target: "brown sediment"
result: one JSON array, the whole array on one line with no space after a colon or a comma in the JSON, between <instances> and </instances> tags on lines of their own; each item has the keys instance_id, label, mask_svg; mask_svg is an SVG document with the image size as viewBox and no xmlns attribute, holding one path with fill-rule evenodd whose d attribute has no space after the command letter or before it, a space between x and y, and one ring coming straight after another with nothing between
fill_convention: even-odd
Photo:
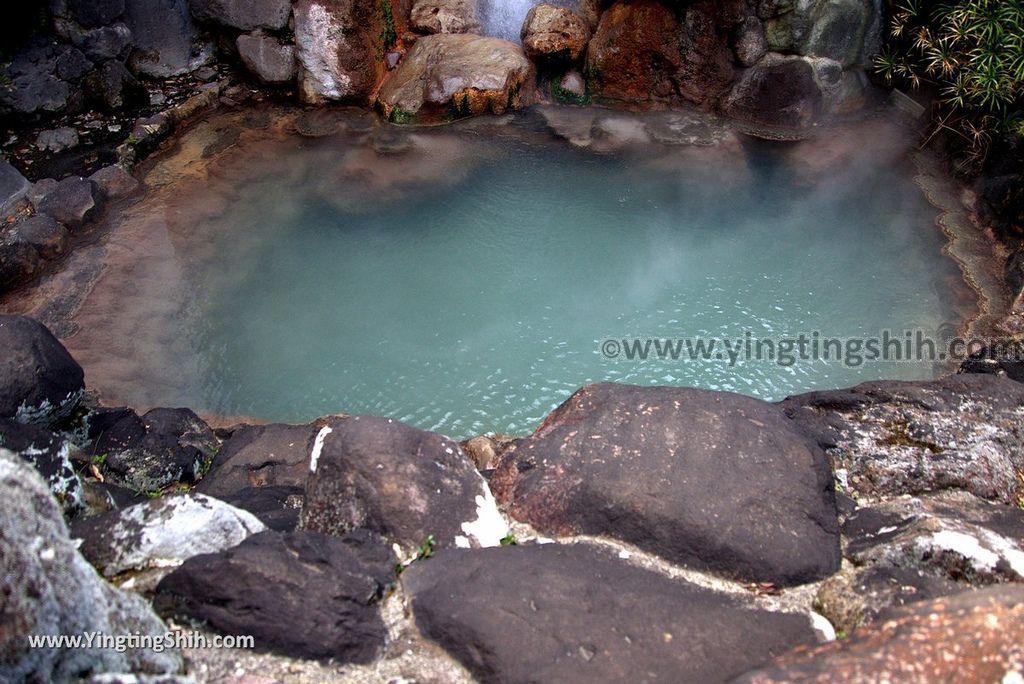
<instances>
[{"instance_id":1,"label":"brown sediment","mask_svg":"<svg viewBox=\"0 0 1024 684\"><path fill-rule=\"evenodd\" d=\"M930 203L940 211L935 223L949 239L942 252L953 259L960 269L962 280L974 296L962 292L962 288L953 287L953 292L959 295L954 304L963 323L960 332L969 336L984 336L998 332L1000 323L1009 312L1009 295L1002 280L1001 267L1007 256L1005 248L991 232L981 225L973 208L973 198L970 192L951 177L936 153L917 149L911 156L917 172L913 179Z\"/></svg>"}]
</instances>

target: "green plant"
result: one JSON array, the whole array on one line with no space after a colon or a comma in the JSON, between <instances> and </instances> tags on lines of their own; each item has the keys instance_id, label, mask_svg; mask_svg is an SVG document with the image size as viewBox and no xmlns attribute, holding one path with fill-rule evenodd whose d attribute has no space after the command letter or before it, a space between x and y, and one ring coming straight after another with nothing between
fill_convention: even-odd
<instances>
[{"instance_id":1,"label":"green plant","mask_svg":"<svg viewBox=\"0 0 1024 684\"><path fill-rule=\"evenodd\" d=\"M133 147L138 145L141 141L139 137L133 133L129 134L125 140L125 143Z\"/></svg>"},{"instance_id":2,"label":"green plant","mask_svg":"<svg viewBox=\"0 0 1024 684\"><path fill-rule=\"evenodd\" d=\"M510 533L504 537L500 541L500 546L514 546L518 545L517 539L514 535Z\"/></svg>"},{"instance_id":3,"label":"green plant","mask_svg":"<svg viewBox=\"0 0 1024 684\"><path fill-rule=\"evenodd\" d=\"M925 85L931 86L937 94L938 113L935 129L951 131L962 139L974 160L982 160L993 140L1000 134L1024 134L1024 0L955 0L949 3L930 0L901 0L893 9L888 43L875 61L876 70L890 83L917 89Z\"/></svg>"},{"instance_id":4,"label":"green plant","mask_svg":"<svg viewBox=\"0 0 1024 684\"><path fill-rule=\"evenodd\" d=\"M398 37L391 5L390 0L381 0L381 6L384 22L384 26L380 36L383 46L383 50L386 51L392 47L397 41Z\"/></svg>"},{"instance_id":5,"label":"green plant","mask_svg":"<svg viewBox=\"0 0 1024 684\"><path fill-rule=\"evenodd\" d=\"M99 467L103 466L108 457L108 453L103 453L92 456L91 461L92 465Z\"/></svg>"}]
</instances>

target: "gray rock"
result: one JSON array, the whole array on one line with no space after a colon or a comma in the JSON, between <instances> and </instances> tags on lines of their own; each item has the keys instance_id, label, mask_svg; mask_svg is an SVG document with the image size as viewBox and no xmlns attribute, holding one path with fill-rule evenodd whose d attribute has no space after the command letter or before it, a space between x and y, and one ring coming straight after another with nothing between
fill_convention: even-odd
<instances>
[{"instance_id":1,"label":"gray rock","mask_svg":"<svg viewBox=\"0 0 1024 684\"><path fill-rule=\"evenodd\" d=\"M76 129L68 127L59 128L43 131L37 136L36 147L43 151L56 152L60 152L77 146L79 142L79 137Z\"/></svg>"},{"instance_id":2,"label":"gray rock","mask_svg":"<svg viewBox=\"0 0 1024 684\"><path fill-rule=\"evenodd\" d=\"M50 216L43 214L35 214L19 222L14 229L14 236L16 240L29 245L34 248L41 257L48 260L59 257L66 251L68 242L68 232L62 225Z\"/></svg>"},{"instance_id":3,"label":"gray rock","mask_svg":"<svg viewBox=\"0 0 1024 684\"><path fill-rule=\"evenodd\" d=\"M51 492L67 514L72 515L84 509L84 492L82 483L71 460L71 453L77 449L65 438L43 429L5 418L0 418L0 447L18 456L33 466L45 480Z\"/></svg>"},{"instance_id":4,"label":"gray rock","mask_svg":"<svg viewBox=\"0 0 1024 684\"><path fill-rule=\"evenodd\" d=\"M159 583L156 604L168 611L204 622L222 633L253 635L257 649L301 658L331 658L341 662L369 662L377 656L384 644L386 629L375 604L394 577L395 557L381 540L362 530L341 538L309 532L278 533L269 531L250 537L236 547L220 553L193 557Z\"/></svg>"},{"instance_id":5,"label":"gray rock","mask_svg":"<svg viewBox=\"0 0 1024 684\"><path fill-rule=\"evenodd\" d=\"M1024 492L1018 473L1024 471L1024 438L1018 428L1024 411L1024 384L994 375L956 375L931 383L869 382L850 389L809 393L789 398L780 405L804 430L831 454L839 483L855 498L880 498L958 488L987 499L1015 505Z\"/></svg>"},{"instance_id":6,"label":"gray rock","mask_svg":"<svg viewBox=\"0 0 1024 684\"><path fill-rule=\"evenodd\" d=\"M652 572L615 558L609 551L584 544L549 544L469 551L441 551L429 559L414 564L402 576L419 630L454 656L481 681L516 683L537 682L723 682L795 646L816 643L807 615L775 613L755 609L735 595L722 594Z\"/></svg>"},{"instance_id":7,"label":"gray rock","mask_svg":"<svg viewBox=\"0 0 1024 684\"><path fill-rule=\"evenodd\" d=\"M80 177L68 177L58 183L40 202L38 207L41 212L48 214L71 230L79 227L93 218L101 206L98 190L90 180Z\"/></svg>"},{"instance_id":8,"label":"gray rock","mask_svg":"<svg viewBox=\"0 0 1024 684\"><path fill-rule=\"evenodd\" d=\"M58 78L67 81L75 81L79 79L87 73L93 68L93 63L78 49L70 46L58 56L56 62L56 74Z\"/></svg>"},{"instance_id":9,"label":"gray rock","mask_svg":"<svg viewBox=\"0 0 1024 684\"><path fill-rule=\"evenodd\" d=\"M115 164L100 169L93 173L89 178L97 187L105 199L109 200L118 199L132 194L139 188L140 184L123 166Z\"/></svg>"},{"instance_id":10,"label":"gray rock","mask_svg":"<svg viewBox=\"0 0 1024 684\"><path fill-rule=\"evenodd\" d=\"M839 531L831 470L826 455L797 430L776 406L738 394L672 387L640 387L607 383L584 387L548 416L533 436L514 441L489 481L496 497L511 516L548 535L604 535L627 542L668 560L739 579L793 585L825 577L838 569L840 560Z\"/></svg>"},{"instance_id":11,"label":"gray rock","mask_svg":"<svg viewBox=\"0 0 1024 684\"><path fill-rule=\"evenodd\" d=\"M751 67L767 54L768 46L763 24L757 17L749 16L734 30L733 47L737 60L742 66Z\"/></svg>"},{"instance_id":12,"label":"gray rock","mask_svg":"<svg viewBox=\"0 0 1024 684\"><path fill-rule=\"evenodd\" d=\"M825 94L814 63L808 59L796 56L786 56L770 53L759 61L756 65L744 71L725 100L724 108L727 114L735 118L761 125L784 128L804 128L813 125L824 113Z\"/></svg>"},{"instance_id":13,"label":"gray rock","mask_svg":"<svg viewBox=\"0 0 1024 684\"><path fill-rule=\"evenodd\" d=\"M73 90L69 84L56 76L58 49L53 42L37 41L16 55L10 63L0 67L0 75L6 77L6 83L0 89L0 112L6 112L18 115L29 115L58 112L68 106L73 98Z\"/></svg>"},{"instance_id":14,"label":"gray rock","mask_svg":"<svg viewBox=\"0 0 1024 684\"><path fill-rule=\"evenodd\" d=\"M197 491L223 499L250 487L282 486L304 488L309 475L309 457L321 426L312 424L303 425L268 424L240 427L234 431L217 454L209 471L197 486Z\"/></svg>"},{"instance_id":15,"label":"gray rock","mask_svg":"<svg viewBox=\"0 0 1024 684\"><path fill-rule=\"evenodd\" d=\"M240 57L248 69L262 82L269 85L278 85L290 83L295 77L296 69L295 49L293 45L283 43L275 38L258 33L238 35L236 44Z\"/></svg>"},{"instance_id":16,"label":"gray rock","mask_svg":"<svg viewBox=\"0 0 1024 684\"><path fill-rule=\"evenodd\" d=\"M264 531L266 527L251 514L219 500L200 494L187 494L163 497L137 504L128 508L83 520L72 528L73 537L82 540L80 551L104 576L112 577L127 571L138 571L157 568L172 568L197 555L215 553L236 546L251 535Z\"/></svg>"},{"instance_id":17,"label":"gray rock","mask_svg":"<svg viewBox=\"0 0 1024 684\"><path fill-rule=\"evenodd\" d=\"M455 442L441 435L416 429L389 419L364 416L355 416L332 420L319 431L312 446L310 457L310 471L301 518L301 528L338 535L363 526L379 533L411 553L431 535L441 547L497 546L509 531L485 482Z\"/></svg>"},{"instance_id":18,"label":"gray rock","mask_svg":"<svg viewBox=\"0 0 1024 684\"><path fill-rule=\"evenodd\" d=\"M277 31L286 28L291 12L291 0L190 0L192 13L198 20L216 23L243 31L250 31L260 28Z\"/></svg>"},{"instance_id":19,"label":"gray rock","mask_svg":"<svg viewBox=\"0 0 1024 684\"><path fill-rule=\"evenodd\" d=\"M90 61L97 64L111 59L122 60L128 56L133 45L133 37L131 32L125 24L119 23L85 31L65 30L74 45L81 50Z\"/></svg>"},{"instance_id":20,"label":"gray rock","mask_svg":"<svg viewBox=\"0 0 1024 684\"><path fill-rule=\"evenodd\" d=\"M122 63L113 59L106 62L86 77L85 82L86 93L89 98L103 109L110 111L145 105L148 101L148 92Z\"/></svg>"},{"instance_id":21,"label":"gray rock","mask_svg":"<svg viewBox=\"0 0 1024 684\"><path fill-rule=\"evenodd\" d=\"M248 487L226 496L225 501L236 507L252 513L269 529L283 532L295 530L298 526L301 510L304 500L304 487L281 485L271 485L259 487Z\"/></svg>"},{"instance_id":22,"label":"gray rock","mask_svg":"<svg viewBox=\"0 0 1024 684\"><path fill-rule=\"evenodd\" d=\"M95 631L108 635L163 635L168 630L143 599L122 592L103 581L76 550L69 536L60 509L40 477L30 466L8 452L0 449L0 498L4 503L3 533L0 537L0 575L3 579L4 615L15 619L6 619L0 637L0 680L52 682L56 684L78 682L83 672L98 674L103 672L174 673L180 671L182 662L178 652L169 649L159 653L144 649L119 652L113 649L28 648L28 635L57 634L75 635Z\"/></svg>"},{"instance_id":23,"label":"gray rock","mask_svg":"<svg viewBox=\"0 0 1024 684\"><path fill-rule=\"evenodd\" d=\"M44 197L56 188L58 184L58 180L51 178L46 178L38 181L32 184L25 196L37 212Z\"/></svg>"},{"instance_id":24,"label":"gray rock","mask_svg":"<svg viewBox=\"0 0 1024 684\"><path fill-rule=\"evenodd\" d=\"M0 357L0 417L13 418L19 422L46 425L68 415L77 406L84 391L83 371L57 339L40 323L27 317L0 315L0 348L5 351Z\"/></svg>"},{"instance_id":25,"label":"gray rock","mask_svg":"<svg viewBox=\"0 0 1024 684\"><path fill-rule=\"evenodd\" d=\"M871 0L827 0L818 3L812 16L812 23L808 37L802 51L807 55L830 58L839 62L845 67L853 66L858 63L865 48L868 30L873 18L873 8Z\"/></svg>"},{"instance_id":26,"label":"gray rock","mask_svg":"<svg viewBox=\"0 0 1024 684\"><path fill-rule=\"evenodd\" d=\"M410 27L416 31L429 34L442 33L479 33L480 25L477 19L477 0L415 0L412 5L410 20Z\"/></svg>"},{"instance_id":27,"label":"gray rock","mask_svg":"<svg viewBox=\"0 0 1024 684\"><path fill-rule=\"evenodd\" d=\"M106 455L102 471L107 480L136 492L156 492L178 482L196 483L211 461L218 446L218 441L210 428L191 410L158 408L150 411L139 418L133 411L101 433L92 446L92 454Z\"/></svg>"},{"instance_id":28,"label":"gray rock","mask_svg":"<svg viewBox=\"0 0 1024 684\"><path fill-rule=\"evenodd\" d=\"M192 20L186 0L125 0L124 22L131 31L136 48L129 62L134 72L156 78L165 78L187 73L209 62L213 57L212 46L200 39Z\"/></svg>"},{"instance_id":29,"label":"gray rock","mask_svg":"<svg viewBox=\"0 0 1024 684\"><path fill-rule=\"evenodd\" d=\"M0 218L6 217L18 211L23 205L32 184L12 165L6 159L0 158Z\"/></svg>"},{"instance_id":30,"label":"gray rock","mask_svg":"<svg viewBox=\"0 0 1024 684\"><path fill-rule=\"evenodd\" d=\"M110 24L123 14L125 7L125 0L64 0L69 14L76 22L87 28L95 28Z\"/></svg>"}]
</instances>

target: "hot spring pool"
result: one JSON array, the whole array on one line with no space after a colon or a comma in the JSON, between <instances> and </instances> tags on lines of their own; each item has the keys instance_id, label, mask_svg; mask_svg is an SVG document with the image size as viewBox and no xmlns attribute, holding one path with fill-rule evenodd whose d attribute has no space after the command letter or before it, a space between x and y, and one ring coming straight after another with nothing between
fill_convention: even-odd
<instances>
[{"instance_id":1,"label":"hot spring pool","mask_svg":"<svg viewBox=\"0 0 1024 684\"><path fill-rule=\"evenodd\" d=\"M76 314L82 332L67 341L106 401L141 405L186 405L216 414L298 422L334 412L379 414L459 437L489 432L526 433L579 386L595 381L699 386L774 399L816 388L841 387L876 378L928 378L936 372L934 364L799 362L609 358L606 340L657 338L776 338L804 333L843 338L879 336L881 330L935 330L954 321L958 270L941 252L944 240L932 209L914 183L899 129L882 122L797 144L759 143L714 124L668 114L635 116L576 109L430 130L402 131L352 113L298 123L308 136L291 133L294 114L224 118L201 125L148 169L149 196L125 212L103 245L105 268Z\"/></svg>"}]
</instances>

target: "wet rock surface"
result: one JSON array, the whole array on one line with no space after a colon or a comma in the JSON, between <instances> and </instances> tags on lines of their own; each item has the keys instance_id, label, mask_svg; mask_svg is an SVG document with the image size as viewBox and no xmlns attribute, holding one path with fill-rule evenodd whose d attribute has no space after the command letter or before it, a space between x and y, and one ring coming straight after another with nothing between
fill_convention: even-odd
<instances>
[{"instance_id":1,"label":"wet rock surface","mask_svg":"<svg viewBox=\"0 0 1024 684\"><path fill-rule=\"evenodd\" d=\"M840 556L838 523L831 474L826 456L797 431L775 406L739 395L682 388L648 388L600 383L583 388L550 415L532 436L514 442L489 482L505 511L548 535L601 534L628 542L671 561L749 580L796 584L824 577L838 569Z\"/></svg>"},{"instance_id":2,"label":"wet rock surface","mask_svg":"<svg viewBox=\"0 0 1024 684\"><path fill-rule=\"evenodd\" d=\"M355 416L331 421L322 428L314 440L309 463L310 471L301 518L301 528L340 536L353 529L365 527L400 545L406 553L414 551L431 536L440 547L496 546L509 533L485 482L455 442L441 435L416 429L389 419L364 416Z\"/></svg>"},{"instance_id":3,"label":"wet rock surface","mask_svg":"<svg viewBox=\"0 0 1024 684\"><path fill-rule=\"evenodd\" d=\"M815 643L809 620L806 615L771 613L746 606L737 598L670 579L619 560L608 551L582 544L568 545L553 544L472 551L445 551L415 564L401 576L419 629L441 645L483 681L511 682L556 681L616 682L621 681L724 681L793 646Z\"/></svg>"},{"instance_id":4,"label":"wet rock surface","mask_svg":"<svg viewBox=\"0 0 1024 684\"><path fill-rule=\"evenodd\" d=\"M798 650L782 657L772 666L746 674L733 681L747 683L804 681L808 682L931 681L1013 681L1019 676L1024 650L1020 642L1024 634L1024 586L1001 586L915 604L895 611L885 619L860 629L847 639L808 650Z\"/></svg>"},{"instance_id":5,"label":"wet rock surface","mask_svg":"<svg viewBox=\"0 0 1024 684\"><path fill-rule=\"evenodd\" d=\"M1020 422L1024 411L1024 385L1001 376L966 374L951 376L932 383L870 382L845 390L814 392L789 398L779 406L832 456L840 486L856 498L875 498L960 488L986 499L1014 505L1023 490L1017 473L1023 470Z\"/></svg>"},{"instance_id":6,"label":"wet rock surface","mask_svg":"<svg viewBox=\"0 0 1024 684\"><path fill-rule=\"evenodd\" d=\"M99 210L101 203L95 184L91 180L80 177L70 177L61 181L51 190L44 195L38 205L39 211L49 215L72 230L81 226L93 217Z\"/></svg>"},{"instance_id":7,"label":"wet rock surface","mask_svg":"<svg viewBox=\"0 0 1024 684\"><path fill-rule=\"evenodd\" d=\"M84 390L84 375L82 369L53 335L40 323L28 317L0 315L0 349L5 349L0 359L0 417L9 417L26 423L47 424L68 414L78 403Z\"/></svg>"},{"instance_id":8,"label":"wet rock surface","mask_svg":"<svg viewBox=\"0 0 1024 684\"><path fill-rule=\"evenodd\" d=\"M127 571L174 567L195 556L220 551L236 546L249 536L264 531L264 525L251 514L216 499L198 493L163 497L77 522L72 528L72 537L81 540L80 552L105 576L111 577Z\"/></svg>"},{"instance_id":9,"label":"wet rock surface","mask_svg":"<svg viewBox=\"0 0 1024 684\"><path fill-rule=\"evenodd\" d=\"M157 606L164 610L203 621L215 630L227 634L251 634L257 649L306 658L334 658L341 662L367 662L383 647L386 631L375 604L394 577L395 558L385 543L363 529L341 538L305 531L282 534L270 531L252 536L239 545L222 553L196 556L162 580L158 587Z\"/></svg>"},{"instance_id":10,"label":"wet rock surface","mask_svg":"<svg viewBox=\"0 0 1024 684\"><path fill-rule=\"evenodd\" d=\"M29 649L27 636L42 634L81 634L90 630L112 635L123 634L163 635L167 630L143 599L122 592L103 581L77 551L70 538L60 510L45 484L30 466L0 447L0 497L4 502L3 524L0 533L0 574L3 578L3 629L0 633L0 679L11 681L77 682L82 672L176 673L183 667L180 655L171 649L159 654L149 650L77 649L45 648Z\"/></svg>"}]
</instances>

